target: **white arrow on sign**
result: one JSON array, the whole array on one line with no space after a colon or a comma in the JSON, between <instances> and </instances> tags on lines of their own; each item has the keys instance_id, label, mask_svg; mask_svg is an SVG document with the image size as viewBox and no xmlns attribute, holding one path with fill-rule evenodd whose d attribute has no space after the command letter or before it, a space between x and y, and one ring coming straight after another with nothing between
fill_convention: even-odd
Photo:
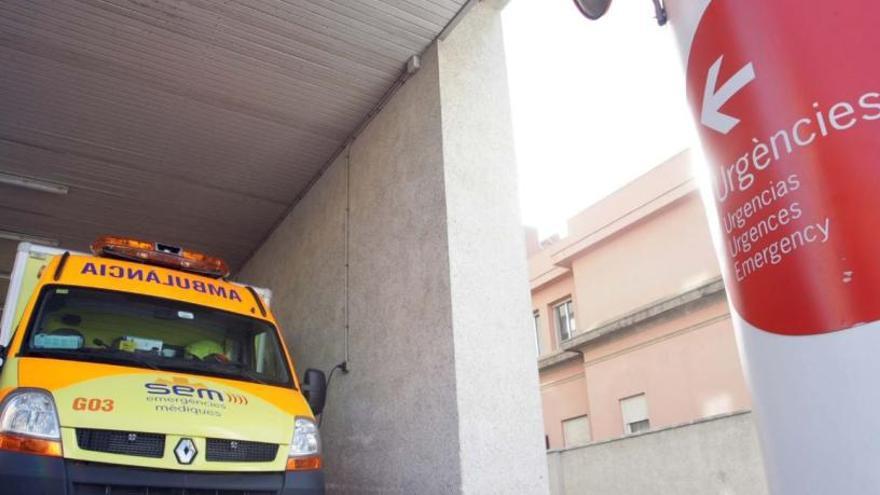
<instances>
[{"instance_id":1,"label":"white arrow on sign","mask_svg":"<svg viewBox=\"0 0 880 495\"><path fill-rule=\"evenodd\" d=\"M720 108L732 97L756 77L753 65L751 62L744 66L733 76L716 92L717 81L723 58L722 54L709 69L705 86L701 116L701 123L706 126L722 134L728 134L741 120L720 112Z\"/></svg>"}]
</instances>

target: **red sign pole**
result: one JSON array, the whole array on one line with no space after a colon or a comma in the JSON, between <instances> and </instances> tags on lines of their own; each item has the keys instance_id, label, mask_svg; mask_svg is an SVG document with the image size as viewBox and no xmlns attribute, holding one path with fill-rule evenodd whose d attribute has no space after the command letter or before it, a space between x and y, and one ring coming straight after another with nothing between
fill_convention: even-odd
<instances>
[{"instance_id":1,"label":"red sign pole","mask_svg":"<svg viewBox=\"0 0 880 495\"><path fill-rule=\"evenodd\" d=\"M668 0L667 8L686 61L688 94L708 161L714 207L707 205L717 220L716 246L721 260L744 365L751 389L771 493L779 495L880 493L880 289L880 26L880 0L821 1L817 0Z\"/></svg>"}]
</instances>

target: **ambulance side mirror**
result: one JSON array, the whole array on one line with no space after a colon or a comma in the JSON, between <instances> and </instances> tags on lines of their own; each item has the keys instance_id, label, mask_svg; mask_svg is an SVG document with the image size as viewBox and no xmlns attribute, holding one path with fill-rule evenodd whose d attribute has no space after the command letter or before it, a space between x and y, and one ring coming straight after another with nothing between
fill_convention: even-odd
<instances>
[{"instance_id":1,"label":"ambulance side mirror","mask_svg":"<svg viewBox=\"0 0 880 495\"><path fill-rule=\"evenodd\" d=\"M314 415L320 415L324 408L326 400L327 384L326 376L324 372L317 369L310 368L305 371L302 386L302 391L304 396L307 400Z\"/></svg>"},{"instance_id":2,"label":"ambulance side mirror","mask_svg":"<svg viewBox=\"0 0 880 495\"><path fill-rule=\"evenodd\" d=\"M605 15L609 8L612 0L574 0L574 3L583 16L595 21ZM658 25L662 26L666 24L668 16L665 4L665 0L652 0Z\"/></svg>"},{"instance_id":3,"label":"ambulance side mirror","mask_svg":"<svg viewBox=\"0 0 880 495\"><path fill-rule=\"evenodd\" d=\"M584 16L592 20L597 20L605 14L610 6L611 0L573 0L576 6Z\"/></svg>"}]
</instances>

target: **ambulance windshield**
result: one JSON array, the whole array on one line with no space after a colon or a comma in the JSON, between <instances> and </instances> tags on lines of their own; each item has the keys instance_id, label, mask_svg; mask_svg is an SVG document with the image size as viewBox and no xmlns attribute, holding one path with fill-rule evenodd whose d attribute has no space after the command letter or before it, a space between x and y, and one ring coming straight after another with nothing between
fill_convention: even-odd
<instances>
[{"instance_id":1,"label":"ambulance windshield","mask_svg":"<svg viewBox=\"0 0 880 495\"><path fill-rule=\"evenodd\" d=\"M29 325L22 348L22 355L97 362L222 377L288 387L294 385L275 327L264 321L215 309L183 302L128 293L73 287L50 286L45 288L39 299L37 312Z\"/></svg>"}]
</instances>

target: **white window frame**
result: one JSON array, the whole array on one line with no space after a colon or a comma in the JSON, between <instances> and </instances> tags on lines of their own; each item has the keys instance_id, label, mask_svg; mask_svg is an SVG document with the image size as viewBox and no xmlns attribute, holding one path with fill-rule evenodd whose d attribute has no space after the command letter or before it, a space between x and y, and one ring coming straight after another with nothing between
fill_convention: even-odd
<instances>
[{"instance_id":1,"label":"white window frame","mask_svg":"<svg viewBox=\"0 0 880 495\"><path fill-rule=\"evenodd\" d=\"M533 310L532 316L535 336L536 351L536 355L539 356L541 355L540 334L540 314L539 310Z\"/></svg>"},{"instance_id":2,"label":"white window frame","mask_svg":"<svg viewBox=\"0 0 880 495\"><path fill-rule=\"evenodd\" d=\"M574 311L573 298L569 298L553 306L554 308L554 319L558 338L560 343L570 340L574 335L576 330L575 325L576 321ZM565 311L565 321L566 329L561 328L562 322L562 318L560 312L561 308L568 308Z\"/></svg>"}]
</instances>

